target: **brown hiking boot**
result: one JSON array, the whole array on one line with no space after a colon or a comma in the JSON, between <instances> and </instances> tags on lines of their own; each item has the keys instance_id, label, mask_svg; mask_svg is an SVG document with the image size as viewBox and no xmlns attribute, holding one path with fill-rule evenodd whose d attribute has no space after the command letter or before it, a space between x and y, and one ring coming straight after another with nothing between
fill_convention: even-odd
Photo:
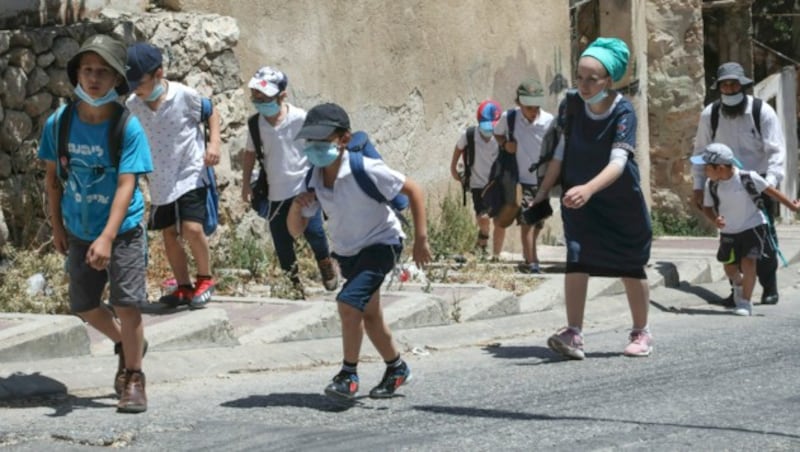
<instances>
[{"instance_id":1,"label":"brown hiking boot","mask_svg":"<svg viewBox=\"0 0 800 452\"><path fill-rule=\"evenodd\" d=\"M329 257L327 257L318 261L318 265L324 286L327 291L334 291L338 286L338 274L334 265L333 260Z\"/></svg>"},{"instance_id":2,"label":"brown hiking boot","mask_svg":"<svg viewBox=\"0 0 800 452\"><path fill-rule=\"evenodd\" d=\"M120 397L125 385L125 363L124 354L121 342L114 345L114 353L118 355L118 367L114 381L114 389L117 396ZM148 349L148 343L146 338L143 343L143 357L145 356Z\"/></svg>"},{"instance_id":3,"label":"brown hiking boot","mask_svg":"<svg viewBox=\"0 0 800 452\"><path fill-rule=\"evenodd\" d=\"M147 399L145 391L145 375L140 371L130 371L126 370L124 374L125 376L125 384L118 405L117 411L127 413L138 413L146 411L147 407Z\"/></svg>"}]
</instances>

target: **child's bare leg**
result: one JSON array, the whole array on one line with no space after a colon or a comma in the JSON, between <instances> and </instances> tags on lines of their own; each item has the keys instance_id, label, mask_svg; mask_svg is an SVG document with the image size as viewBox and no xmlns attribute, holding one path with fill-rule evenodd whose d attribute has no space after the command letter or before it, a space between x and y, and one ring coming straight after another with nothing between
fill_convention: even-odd
<instances>
[{"instance_id":1,"label":"child's bare leg","mask_svg":"<svg viewBox=\"0 0 800 452\"><path fill-rule=\"evenodd\" d=\"M367 335L385 362L396 359L399 354L398 350L394 343L391 331L384 321L383 313L380 304L380 294L376 292L367 304L363 315L364 327Z\"/></svg>"},{"instance_id":2,"label":"child's bare leg","mask_svg":"<svg viewBox=\"0 0 800 452\"><path fill-rule=\"evenodd\" d=\"M646 279L626 278L622 278L626 293L627 298L631 313L634 329L642 329L648 326L649 296L649 286Z\"/></svg>"},{"instance_id":3,"label":"child's bare leg","mask_svg":"<svg viewBox=\"0 0 800 452\"><path fill-rule=\"evenodd\" d=\"M203 230L202 224L195 222L186 221L181 223L181 231L183 239L188 243L195 261L197 269L197 274L209 276L211 275L209 247L207 239Z\"/></svg>"},{"instance_id":4,"label":"child's bare leg","mask_svg":"<svg viewBox=\"0 0 800 452\"><path fill-rule=\"evenodd\" d=\"M505 228L500 227L495 224L493 229L492 238L492 256L499 256L502 251L505 235Z\"/></svg>"},{"instance_id":5,"label":"child's bare leg","mask_svg":"<svg viewBox=\"0 0 800 452\"><path fill-rule=\"evenodd\" d=\"M543 228L538 227L534 225L533 230L531 236L531 248L530 262L534 263L538 263L539 261L537 249L537 244L538 236Z\"/></svg>"},{"instance_id":6,"label":"child's bare leg","mask_svg":"<svg viewBox=\"0 0 800 452\"><path fill-rule=\"evenodd\" d=\"M364 316L362 312L346 303L338 301L337 306L340 317L342 330L343 357L345 362L354 363L358 363L363 337L363 320Z\"/></svg>"},{"instance_id":7,"label":"child's bare leg","mask_svg":"<svg viewBox=\"0 0 800 452\"><path fill-rule=\"evenodd\" d=\"M122 339L120 324L117 321L109 309L103 305L85 312L77 313L77 315L93 327L109 338L114 344L119 343Z\"/></svg>"},{"instance_id":8,"label":"child's bare leg","mask_svg":"<svg viewBox=\"0 0 800 452\"><path fill-rule=\"evenodd\" d=\"M134 307L115 307L115 311L120 319L122 344L125 361L125 368L132 370L142 370L143 340L143 325L141 313L139 309Z\"/></svg>"},{"instance_id":9,"label":"child's bare leg","mask_svg":"<svg viewBox=\"0 0 800 452\"><path fill-rule=\"evenodd\" d=\"M479 236L477 242L478 247L484 248L488 245L488 241L490 224L490 220L488 216L484 214L485 215L476 215L476 222L478 226Z\"/></svg>"},{"instance_id":10,"label":"child's bare leg","mask_svg":"<svg viewBox=\"0 0 800 452\"><path fill-rule=\"evenodd\" d=\"M725 274L734 286L738 286L742 285L742 275L740 271L738 262L733 264L725 264L724 267Z\"/></svg>"},{"instance_id":11,"label":"child's bare leg","mask_svg":"<svg viewBox=\"0 0 800 452\"><path fill-rule=\"evenodd\" d=\"M565 302L568 326L578 328L582 328L584 315L589 275L586 273L568 273L565 277Z\"/></svg>"},{"instance_id":12,"label":"child's bare leg","mask_svg":"<svg viewBox=\"0 0 800 452\"><path fill-rule=\"evenodd\" d=\"M523 252L523 258L525 263L528 264L536 261L533 259L536 257L534 227L531 225L524 224L520 225L521 241Z\"/></svg>"},{"instance_id":13,"label":"child's bare leg","mask_svg":"<svg viewBox=\"0 0 800 452\"><path fill-rule=\"evenodd\" d=\"M187 257L180 240L176 226L170 226L162 231L162 235L164 242L166 256L174 275L178 285L192 284L191 278L189 274L188 267Z\"/></svg>"},{"instance_id":14,"label":"child's bare leg","mask_svg":"<svg viewBox=\"0 0 800 452\"><path fill-rule=\"evenodd\" d=\"M740 263L741 271L742 272L741 276L742 294L744 300L750 301L751 299L756 281L756 271L757 263L756 259L748 258L743 258Z\"/></svg>"}]
</instances>

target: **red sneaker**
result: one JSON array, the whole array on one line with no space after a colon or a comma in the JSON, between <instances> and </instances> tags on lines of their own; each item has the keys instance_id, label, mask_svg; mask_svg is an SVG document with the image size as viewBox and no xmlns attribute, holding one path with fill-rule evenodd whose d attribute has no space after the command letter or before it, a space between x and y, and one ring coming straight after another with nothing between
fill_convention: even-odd
<instances>
[{"instance_id":1,"label":"red sneaker","mask_svg":"<svg viewBox=\"0 0 800 452\"><path fill-rule=\"evenodd\" d=\"M189 304L191 308L200 308L210 301L215 288L215 281L210 277L198 277L195 287L193 295Z\"/></svg>"}]
</instances>

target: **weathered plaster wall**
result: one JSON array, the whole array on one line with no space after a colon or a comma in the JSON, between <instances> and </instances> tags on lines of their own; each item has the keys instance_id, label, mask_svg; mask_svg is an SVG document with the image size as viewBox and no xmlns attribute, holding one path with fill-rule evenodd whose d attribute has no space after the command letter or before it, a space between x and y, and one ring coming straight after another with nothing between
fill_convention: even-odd
<instances>
[{"instance_id":1,"label":"weathered plaster wall","mask_svg":"<svg viewBox=\"0 0 800 452\"><path fill-rule=\"evenodd\" d=\"M563 84L553 80L570 80L568 2L561 0L543 0L534 2L466 0L382 2L367 0L335 0L327 2L300 0L290 2L243 0L234 2L205 0L178 1L184 10L200 10L231 16L237 19L241 32L241 39L236 50L245 83L258 67L269 64L279 67L288 74L291 100L306 109L321 101L334 101L343 105L351 114L354 127L370 131L388 161L423 182L427 187L441 190L448 179L448 163L460 129L473 121L476 107L483 98L494 97L506 108L512 105L516 85L527 75L537 75L550 87L546 109L555 110Z\"/></svg>"}]
</instances>

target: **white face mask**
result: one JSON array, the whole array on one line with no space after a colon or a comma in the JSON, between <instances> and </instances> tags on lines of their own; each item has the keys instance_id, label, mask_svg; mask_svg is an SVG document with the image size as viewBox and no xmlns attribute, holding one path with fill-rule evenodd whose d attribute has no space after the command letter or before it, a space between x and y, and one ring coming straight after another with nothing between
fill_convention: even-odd
<instances>
[{"instance_id":1,"label":"white face mask","mask_svg":"<svg viewBox=\"0 0 800 452\"><path fill-rule=\"evenodd\" d=\"M739 93L732 95L721 94L721 101L723 105L730 106L734 106L738 105L742 102L744 98L744 94L740 91Z\"/></svg>"}]
</instances>

